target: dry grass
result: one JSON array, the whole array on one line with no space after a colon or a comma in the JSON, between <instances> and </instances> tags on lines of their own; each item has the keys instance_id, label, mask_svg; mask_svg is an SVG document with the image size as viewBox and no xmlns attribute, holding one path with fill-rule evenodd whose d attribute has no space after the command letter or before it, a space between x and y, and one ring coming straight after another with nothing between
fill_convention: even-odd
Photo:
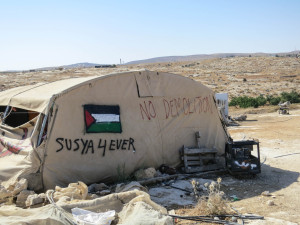
<instances>
[{"instance_id":1,"label":"dry grass","mask_svg":"<svg viewBox=\"0 0 300 225\"><path fill-rule=\"evenodd\" d=\"M220 190L221 184L221 178L218 178L216 183L215 181L211 182L211 184L206 183L204 186L206 187L207 191L207 195L201 196L200 195L198 191L198 188L199 184L194 180L191 182L193 187L194 193L198 201L197 205L190 212L194 215L220 215L229 214L231 211L231 209L227 203L228 203L224 196L224 192Z\"/></svg>"}]
</instances>

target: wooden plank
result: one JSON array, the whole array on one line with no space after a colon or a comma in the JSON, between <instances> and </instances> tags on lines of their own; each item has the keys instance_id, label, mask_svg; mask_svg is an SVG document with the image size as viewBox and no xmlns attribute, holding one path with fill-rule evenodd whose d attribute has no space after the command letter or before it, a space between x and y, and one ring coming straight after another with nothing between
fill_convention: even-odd
<instances>
[{"instance_id":1,"label":"wooden plank","mask_svg":"<svg viewBox=\"0 0 300 225\"><path fill-rule=\"evenodd\" d=\"M184 150L184 154L200 154L213 153L217 153L217 150L208 149L204 148L198 149L191 149L185 148Z\"/></svg>"},{"instance_id":2,"label":"wooden plank","mask_svg":"<svg viewBox=\"0 0 300 225\"><path fill-rule=\"evenodd\" d=\"M188 161L187 163L188 167L191 166L195 165L199 165L200 167L201 163L200 161Z\"/></svg>"},{"instance_id":3,"label":"wooden plank","mask_svg":"<svg viewBox=\"0 0 300 225\"><path fill-rule=\"evenodd\" d=\"M203 160L214 160L214 164L215 162L215 158L213 157L214 158L210 157L205 157L207 158L196 161L187 161L187 165L189 166L194 165L198 165L203 166L201 165L206 166L204 165L203 164ZM210 165L209 163L208 165Z\"/></svg>"},{"instance_id":4,"label":"wooden plank","mask_svg":"<svg viewBox=\"0 0 300 225\"><path fill-rule=\"evenodd\" d=\"M188 155L186 156L187 160L200 160L200 156L198 155L192 156Z\"/></svg>"},{"instance_id":5,"label":"wooden plank","mask_svg":"<svg viewBox=\"0 0 300 225\"><path fill-rule=\"evenodd\" d=\"M214 160L217 158L214 156L201 156L201 157L197 159L199 160ZM188 159L188 161L196 161L196 158L195 160L191 159Z\"/></svg>"},{"instance_id":6,"label":"wooden plank","mask_svg":"<svg viewBox=\"0 0 300 225\"><path fill-rule=\"evenodd\" d=\"M188 166L187 160L187 156L185 154L184 156L184 162L185 170L187 170Z\"/></svg>"},{"instance_id":7,"label":"wooden plank","mask_svg":"<svg viewBox=\"0 0 300 225\"><path fill-rule=\"evenodd\" d=\"M206 171L215 170L219 168L219 165L215 164L211 164L213 165L209 165L198 167L190 167L185 170L185 172L190 173L197 172L201 172Z\"/></svg>"}]
</instances>

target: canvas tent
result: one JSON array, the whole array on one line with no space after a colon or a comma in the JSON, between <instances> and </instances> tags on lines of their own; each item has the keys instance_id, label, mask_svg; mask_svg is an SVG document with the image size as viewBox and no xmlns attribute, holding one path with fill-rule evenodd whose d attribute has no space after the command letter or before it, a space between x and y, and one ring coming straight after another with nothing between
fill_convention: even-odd
<instances>
[{"instance_id":1,"label":"canvas tent","mask_svg":"<svg viewBox=\"0 0 300 225\"><path fill-rule=\"evenodd\" d=\"M218 155L224 154L225 144L229 137L221 121L215 102L213 91L198 82L179 75L144 70L127 72L95 77L76 78L15 88L7 91L0 92L0 107L2 114L2 119L0 129L0 180L8 182L21 177L27 178L33 189L48 189L58 185L64 186L71 182L82 181L88 184L95 182L105 181L116 179L121 172L128 174L140 168L151 166L158 167L162 164L173 166L178 166L180 162L179 150L184 146L196 146L195 132L200 131L201 135L201 146L218 150ZM26 116L16 124L11 124L5 121L20 119L21 115Z\"/></svg>"}]
</instances>

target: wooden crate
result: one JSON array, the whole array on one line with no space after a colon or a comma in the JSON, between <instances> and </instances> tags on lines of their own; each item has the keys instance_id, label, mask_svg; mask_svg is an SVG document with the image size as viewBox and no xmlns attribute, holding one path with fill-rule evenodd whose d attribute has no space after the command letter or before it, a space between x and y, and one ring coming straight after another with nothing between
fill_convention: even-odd
<instances>
[{"instance_id":1,"label":"wooden crate","mask_svg":"<svg viewBox=\"0 0 300 225\"><path fill-rule=\"evenodd\" d=\"M184 146L183 147L182 154L182 158L184 165L184 171L187 173L199 172L206 171L215 170L219 168L217 164L216 157L217 150L204 148L188 148Z\"/></svg>"}]
</instances>

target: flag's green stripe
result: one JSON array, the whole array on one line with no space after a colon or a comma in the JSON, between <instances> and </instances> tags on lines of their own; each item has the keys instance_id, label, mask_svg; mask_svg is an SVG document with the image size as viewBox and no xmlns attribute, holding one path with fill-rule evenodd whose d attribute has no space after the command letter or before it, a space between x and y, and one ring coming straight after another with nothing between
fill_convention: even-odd
<instances>
[{"instance_id":1,"label":"flag's green stripe","mask_svg":"<svg viewBox=\"0 0 300 225\"><path fill-rule=\"evenodd\" d=\"M90 126L87 130L88 133L121 133L121 124L119 123L111 123L107 122L109 123L95 123Z\"/></svg>"}]
</instances>

